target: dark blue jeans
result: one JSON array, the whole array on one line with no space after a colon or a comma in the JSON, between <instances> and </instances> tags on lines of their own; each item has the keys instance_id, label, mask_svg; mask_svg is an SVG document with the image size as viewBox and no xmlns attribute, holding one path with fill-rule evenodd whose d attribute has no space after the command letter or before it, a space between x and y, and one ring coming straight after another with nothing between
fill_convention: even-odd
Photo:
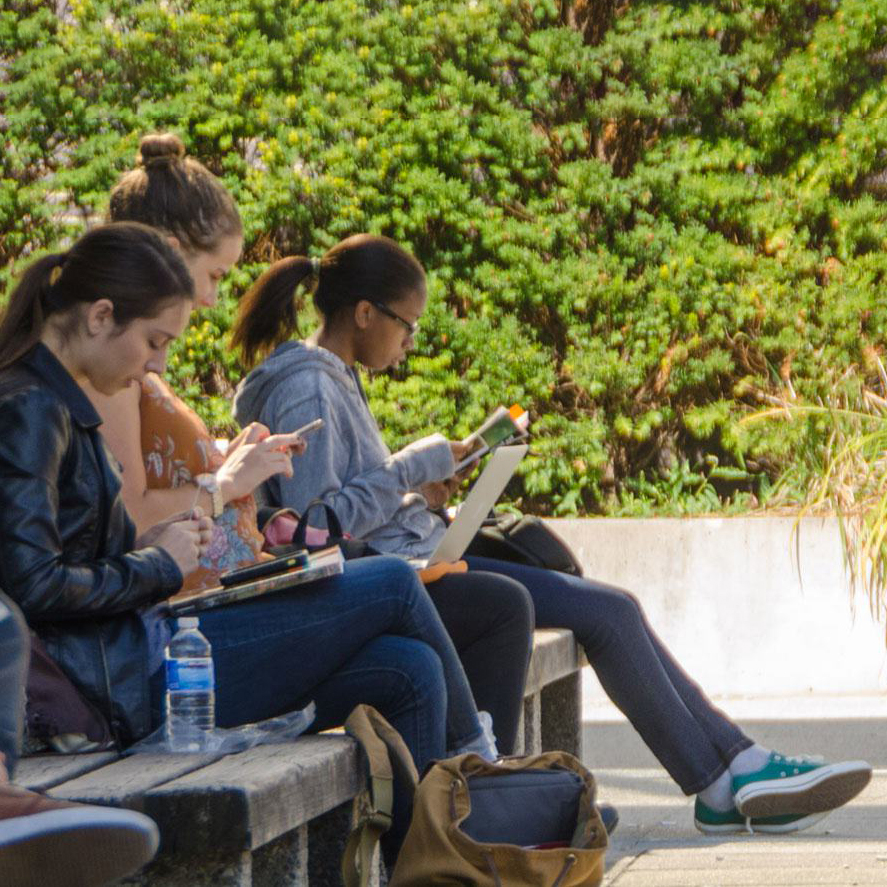
<instances>
[{"instance_id":1,"label":"dark blue jeans","mask_svg":"<svg viewBox=\"0 0 887 887\"><path fill-rule=\"evenodd\" d=\"M23 617L15 604L0 592L0 751L5 757L6 767L10 777L15 766L20 746L23 715L23 690L27 674L29 643L28 631Z\"/></svg>"},{"instance_id":2,"label":"dark blue jeans","mask_svg":"<svg viewBox=\"0 0 887 887\"><path fill-rule=\"evenodd\" d=\"M687 676L650 627L637 598L623 590L588 579L489 558L468 557L470 568L501 573L525 585L534 601L537 627L572 629L608 695L630 721L660 762L686 794L695 794L709 785L725 770L734 756L753 743L725 714L713 706L696 683Z\"/></svg>"},{"instance_id":3,"label":"dark blue jeans","mask_svg":"<svg viewBox=\"0 0 887 887\"><path fill-rule=\"evenodd\" d=\"M216 719L219 726L229 727L264 719L316 703L317 715L312 732L341 725L355 705L362 703L373 705L401 734L420 772L431 760L442 757L447 749L465 744L478 737L481 730L469 685L453 644L415 570L398 557L375 557L346 562L344 574L290 590L200 613L200 629L212 645L216 684ZM398 844L407 826L411 799L400 785L395 787L395 821L388 844Z\"/></svg>"},{"instance_id":4,"label":"dark blue jeans","mask_svg":"<svg viewBox=\"0 0 887 887\"><path fill-rule=\"evenodd\" d=\"M497 574L472 570L465 573L450 573L428 585L428 592L456 648L466 673L478 708L491 714L499 752L505 755L513 754L522 708L527 669L532 648L534 622L533 607L528 591L519 583Z\"/></svg>"}]
</instances>

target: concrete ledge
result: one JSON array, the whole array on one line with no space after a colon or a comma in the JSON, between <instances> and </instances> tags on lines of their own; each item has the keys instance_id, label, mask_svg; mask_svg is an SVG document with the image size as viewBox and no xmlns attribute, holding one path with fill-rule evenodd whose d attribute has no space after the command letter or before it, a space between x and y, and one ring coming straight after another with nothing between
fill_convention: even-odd
<instances>
[{"instance_id":1,"label":"concrete ledge","mask_svg":"<svg viewBox=\"0 0 887 887\"><path fill-rule=\"evenodd\" d=\"M801 693L849 694L887 693L887 652L884 626L871 617L866 599L851 600L843 564L837 520L806 517L800 521L798 538L793 538L793 516L732 518L551 520L547 522L571 546L589 577L630 590L641 599L651 625L691 676L716 698L749 695L784 696ZM606 699L593 675L584 682L585 704L593 705Z\"/></svg>"}]
</instances>

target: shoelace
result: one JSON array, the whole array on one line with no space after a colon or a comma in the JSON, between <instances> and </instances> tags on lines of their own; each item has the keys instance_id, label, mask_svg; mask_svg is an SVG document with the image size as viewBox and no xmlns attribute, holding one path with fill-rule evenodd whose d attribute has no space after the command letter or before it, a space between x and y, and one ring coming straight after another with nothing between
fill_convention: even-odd
<instances>
[{"instance_id":1,"label":"shoelace","mask_svg":"<svg viewBox=\"0 0 887 887\"><path fill-rule=\"evenodd\" d=\"M790 756L774 753L773 758L774 762L784 762L788 764L822 764L826 761L822 755L799 754Z\"/></svg>"}]
</instances>

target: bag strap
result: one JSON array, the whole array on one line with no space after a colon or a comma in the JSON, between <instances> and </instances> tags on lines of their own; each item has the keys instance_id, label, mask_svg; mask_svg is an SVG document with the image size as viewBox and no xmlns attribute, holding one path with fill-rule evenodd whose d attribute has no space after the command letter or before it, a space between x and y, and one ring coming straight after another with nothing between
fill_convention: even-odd
<instances>
[{"instance_id":1,"label":"bag strap","mask_svg":"<svg viewBox=\"0 0 887 887\"><path fill-rule=\"evenodd\" d=\"M314 498L304 509L293 534L292 541L297 548L305 548L309 514L314 507L324 508L330 539L339 539L343 537L342 527L337 515L332 507L319 498Z\"/></svg>"},{"instance_id":2,"label":"bag strap","mask_svg":"<svg viewBox=\"0 0 887 887\"><path fill-rule=\"evenodd\" d=\"M257 508L256 522L259 532L264 532L266 525L270 525L276 518L283 516L287 516L298 522L300 515L294 509L282 507L264 505Z\"/></svg>"},{"instance_id":3,"label":"bag strap","mask_svg":"<svg viewBox=\"0 0 887 887\"><path fill-rule=\"evenodd\" d=\"M367 705L358 705L345 721L345 729L360 745L367 758L369 773L368 788L355 798L355 823L346 843L342 860L342 875L345 887L367 887L370 880L374 851L382 835L390 828L393 808L393 786L395 773L415 790L418 783L418 773L411 755L401 736L376 709Z\"/></svg>"}]
</instances>

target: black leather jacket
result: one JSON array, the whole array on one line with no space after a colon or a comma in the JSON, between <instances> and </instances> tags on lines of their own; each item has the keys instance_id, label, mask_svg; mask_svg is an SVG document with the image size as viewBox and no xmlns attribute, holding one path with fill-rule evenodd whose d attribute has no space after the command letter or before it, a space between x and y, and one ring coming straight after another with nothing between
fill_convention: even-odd
<instances>
[{"instance_id":1,"label":"black leather jacket","mask_svg":"<svg viewBox=\"0 0 887 887\"><path fill-rule=\"evenodd\" d=\"M39 344L21 360L0 373L0 585L18 605L44 642L49 653L85 695L103 712L124 744L146 735L150 729L148 650L145 628L138 611L177 592L183 581L179 568L166 552L153 546L133 551L135 529L119 496L121 483L116 461L110 455L99 432L100 418L82 390L48 349Z\"/></svg>"}]
</instances>

